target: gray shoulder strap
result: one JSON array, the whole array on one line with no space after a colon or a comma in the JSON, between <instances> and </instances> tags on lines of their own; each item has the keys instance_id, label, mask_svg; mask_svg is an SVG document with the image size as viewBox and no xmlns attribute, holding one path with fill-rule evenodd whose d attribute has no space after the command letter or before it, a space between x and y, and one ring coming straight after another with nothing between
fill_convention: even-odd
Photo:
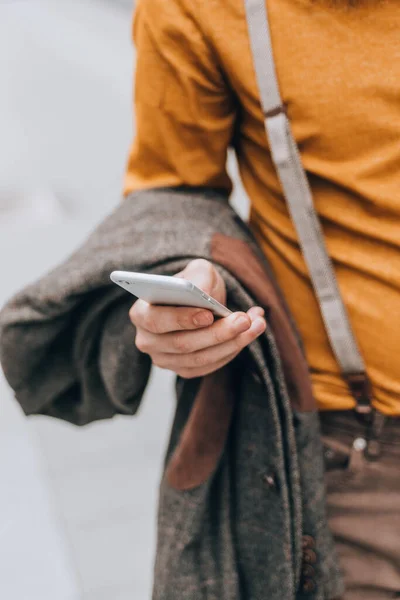
<instances>
[{"instance_id":1,"label":"gray shoulder strap","mask_svg":"<svg viewBox=\"0 0 400 600\"><path fill-rule=\"evenodd\" d=\"M262 107L265 119L265 126L272 156L298 237L302 252L309 271L331 346L352 394L356 400L357 410L362 413L369 413L371 409L371 388L366 372L365 364L358 348L340 292L331 261L328 255L321 226L314 205L310 188L281 98L275 69L266 3L267 0L245 0L246 14L250 41Z\"/></svg>"}]
</instances>

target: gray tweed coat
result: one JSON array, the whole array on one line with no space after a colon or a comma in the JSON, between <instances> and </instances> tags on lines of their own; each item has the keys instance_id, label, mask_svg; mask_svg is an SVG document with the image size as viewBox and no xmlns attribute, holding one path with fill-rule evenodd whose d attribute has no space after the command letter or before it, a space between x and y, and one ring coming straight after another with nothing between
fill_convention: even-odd
<instances>
[{"instance_id":1,"label":"gray tweed coat","mask_svg":"<svg viewBox=\"0 0 400 600\"><path fill-rule=\"evenodd\" d=\"M0 358L6 376L26 414L45 414L81 425L118 414L135 415L150 373L150 359L135 348L127 312L133 298L109 281L109 274L114 268L171 274L183 268L191 258L202 257L214 262L226 280L230 308L245 310L256 303L266 307L268 330L228 367L200 380L177 380L177 407L160 488L157 554L155 568L153 600L326 600L341 596L342 584L333 543L326 521L323 464L318 418L301 344L292 320L267 264L248 230L229 205L226 197L214 191L161 189L135 193L123 201L76 252L60 266L14 296L0 312Z\"/></svg>"}]
</instances>

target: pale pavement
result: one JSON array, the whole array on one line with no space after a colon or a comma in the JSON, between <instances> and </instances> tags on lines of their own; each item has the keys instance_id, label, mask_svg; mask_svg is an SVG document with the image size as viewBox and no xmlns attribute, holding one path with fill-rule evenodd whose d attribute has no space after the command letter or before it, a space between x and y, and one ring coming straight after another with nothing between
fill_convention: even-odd
<instances>
[{"instance_id":1,"label":"pale pavement","mask_svg":"<svg viewBox=\"0 0 400 600\"><path fill-rule=\"evenodd\" d=\"M100 219L119 202L122 176L132 132L131 99L133 52L130 39L131 21L129 1L0 0L0 304L13 292L51 267L73 250ZM150 598L155 532L157 485L173 407L173 378L168 372L156 372L145 396L139 418L118 418L79 429L61 422L39 417L24 419L4 380L0 377L0 597L9 600L144 600ZM234 201L244 210L243 197L239 188Z\"/></svg>"}]
</instances>

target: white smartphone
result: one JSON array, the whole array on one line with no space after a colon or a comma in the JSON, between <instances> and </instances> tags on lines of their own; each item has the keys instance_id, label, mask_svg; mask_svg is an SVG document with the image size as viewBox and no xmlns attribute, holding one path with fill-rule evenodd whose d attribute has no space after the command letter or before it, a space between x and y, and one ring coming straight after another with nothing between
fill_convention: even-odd
<instances>
[{"instance_id":1,"label":"white smartphone","mask_svg":"<svg viewBox=\"0 0 400 600\"><path fill-rule=\"evenodd\" d=\"M113 271L110 276L111 280L135 296L144 300L151 304L158 305L184 306L202 308L210 310L215 316L222 317L228 316L232 314L229 309L210 296L191 282L182 278L124 271Z\"/></svg>"}]
</instances>

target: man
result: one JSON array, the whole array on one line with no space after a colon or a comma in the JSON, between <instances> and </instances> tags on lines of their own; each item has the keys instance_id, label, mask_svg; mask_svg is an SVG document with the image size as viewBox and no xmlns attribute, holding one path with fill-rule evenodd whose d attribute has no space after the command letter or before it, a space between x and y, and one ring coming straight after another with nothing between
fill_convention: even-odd
<instances>
[{"instance_id":1,"label":"man","mask_svg":"<svg viewBox=\"0 0 400 600\"><path fill-rule=\"evenodd\" d=\"M229 144L235 147L241 176L251 202L250 225L276 275L304 341L315 396L320 410L327 460L328 512L347 585L346 600L370 599L376 600L400 597L400 422L400 383L398 363L400 340L400 122L399 107L400 55L398 34L400 7L397 0L363 2L318 0L267 0L275 62L281 93L308 178L346 307L372 383L374 408L385 416L376 440L378 452L367 452L363 423L353 415L354 401L333 354L307 270L268 149L242 0L216 0L200 3L193 0L140 0L137 5L134 32L137 49L136 94L136 135L128 161L125 194L149 188L185 186L231 190L225 164ZM153 363L188 378L206 375L224 366L266 329L261 308L213 323L211 313L182 308L153 307L140 300L134 304L129 314L136 329L136 347L151 356ZM225 284L219 272L208 261L193 261L179 275L193 281L224 303L226 296Z\"/></svg>"},{"instance_id":2,"label":"man","mask_svg":"<svg viewBox=\"0 0 400 600\"><path fill-rule=\"evenodd\" d=\"M397 1L348 3L319 0L267 0L270 28L261 2L254 0L139 0L134 30L138 54L136 85L136 134L128 164L124 200L69 259L14 296L0 312L0 358L4 372L26 414L43 414L81 425L118 414L135 415L153 363L181 375L177 382L178 401L160 487L154 600L345 600L386 600L400 595L400 482L399 473L400 387L397 364L400 329L399 149L398 86L400 72ZM139 300L132 306L128 295L108 281L114 268L186 276L236 312L214 323L211 313L197 309L153 307ZM226 202L231 186L225 167L228 145L235 147L242 179L251 201L250 231ZM334 535L346 584L344 596L331 530ZM335 272L322 248L324 236ZM323 225L321 238L313 202ZM134 345L129 313L136 332ZM320 423L326 468L324 472Z\"/></svg>"}]
</instances>

